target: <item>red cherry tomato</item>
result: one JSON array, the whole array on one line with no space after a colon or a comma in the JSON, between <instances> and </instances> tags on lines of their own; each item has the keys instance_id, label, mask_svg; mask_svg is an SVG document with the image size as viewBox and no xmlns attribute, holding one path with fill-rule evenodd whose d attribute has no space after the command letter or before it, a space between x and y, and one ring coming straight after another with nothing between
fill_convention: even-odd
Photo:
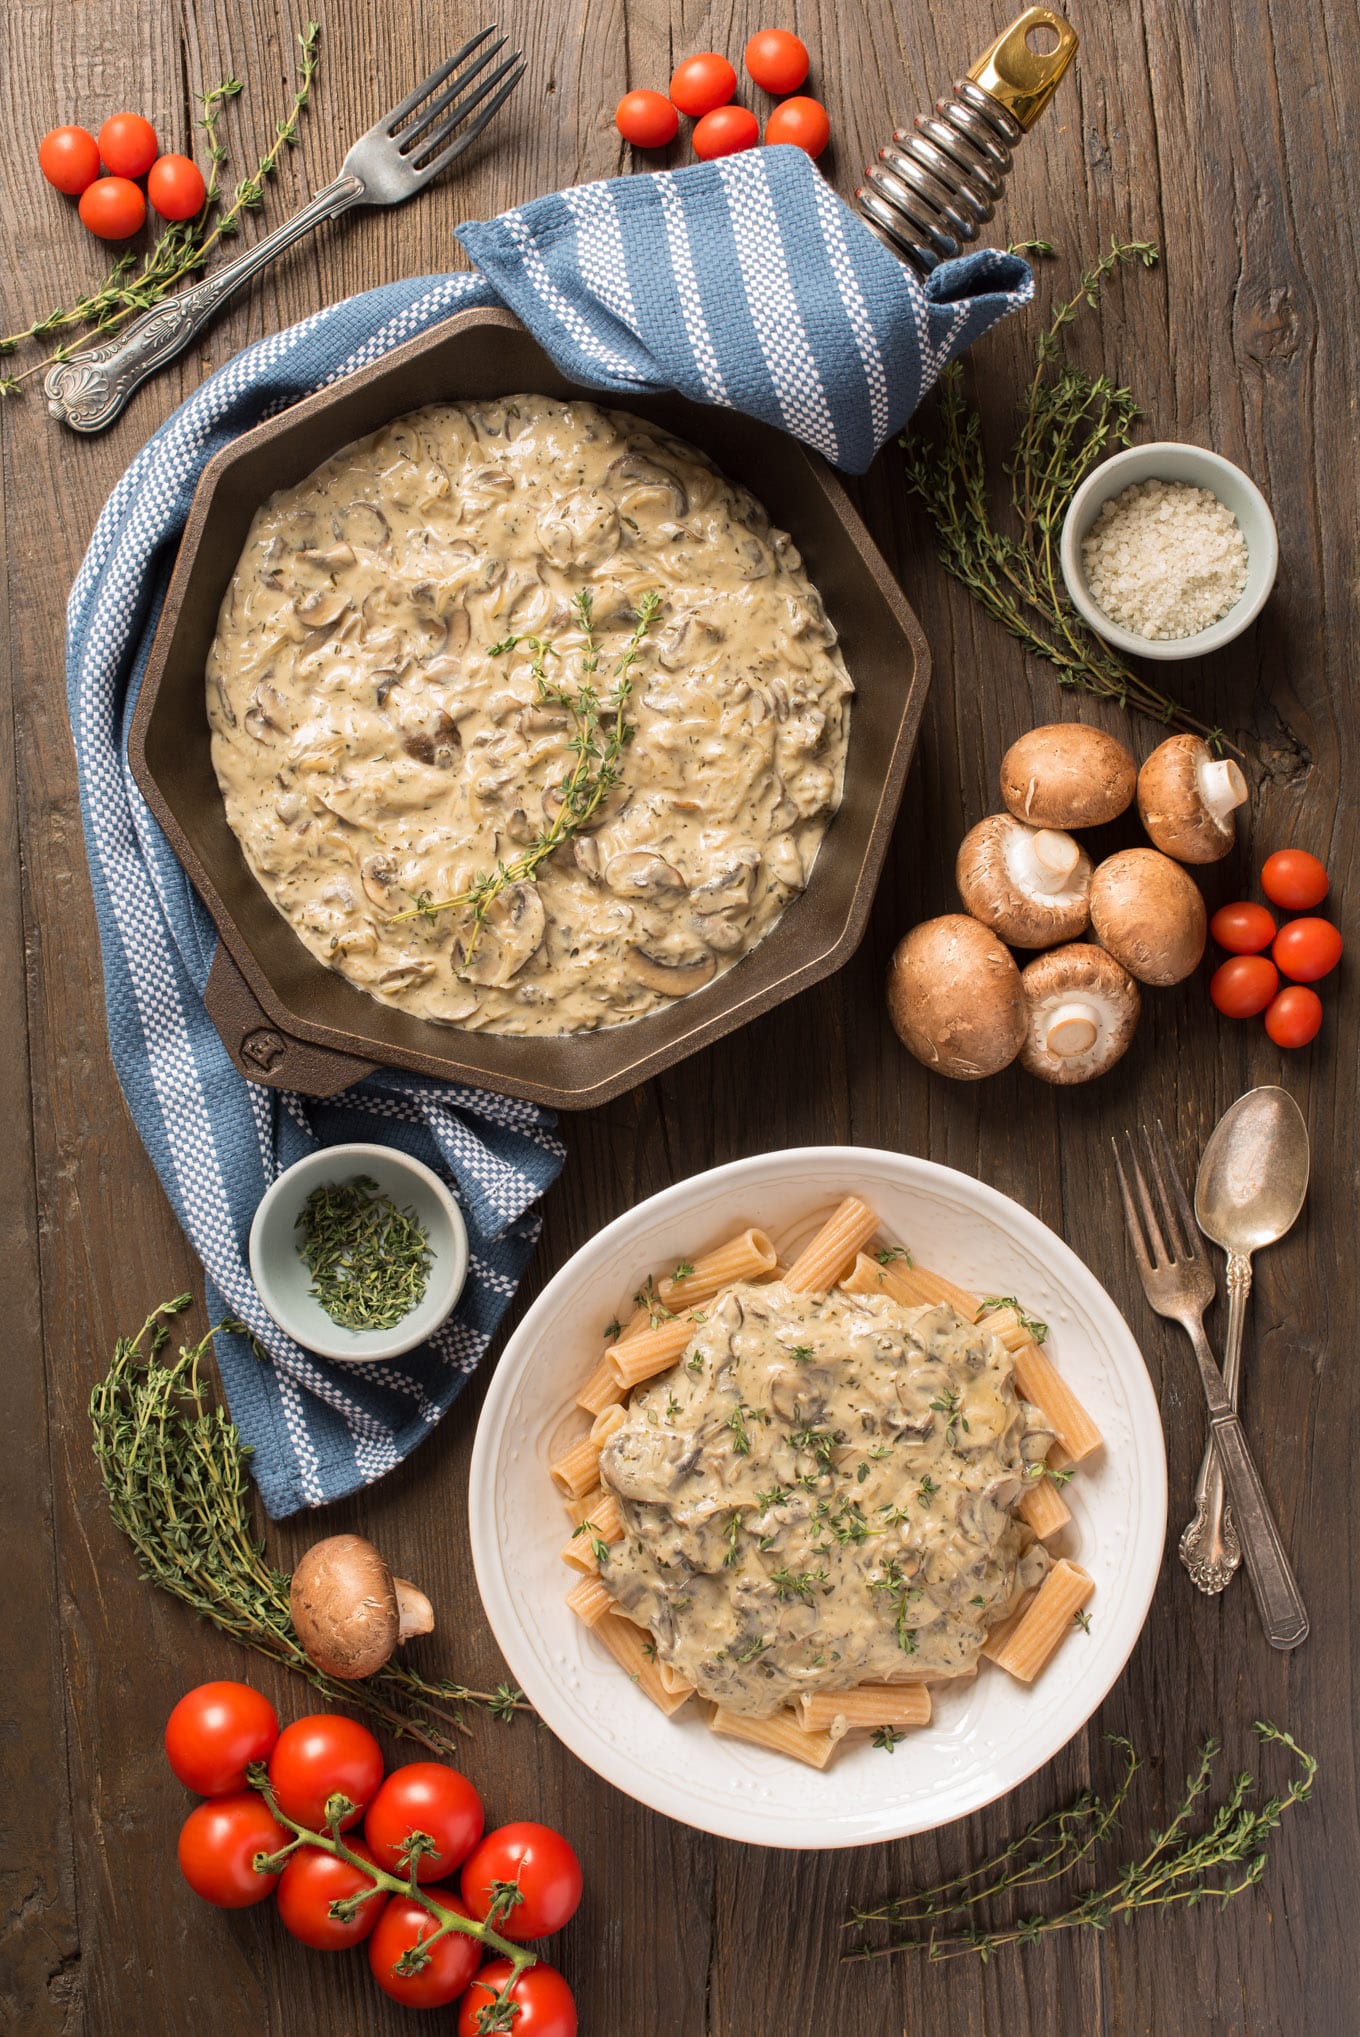
<instances>
[{"instance_id":1,"label":"red cherry tomato","mask_svg":"<svg viewBox=\"0 0 1360 2037\"><path fill-rule=\"evenodd\" d=\"M98 151L106 168L112 175L128 178L143 177L151 168L159 152L155 129L144 117L133 113L124 112L113 115L104 122L98 133Z\"/></svg>"},{"instance_id":2,"label":"red cherry tomato","mask_svg":"<svg viewBox=\"0 0 1360 2037\"><path fill-rule=\"evenodd\" d=\"M580 1861L567 1840L551 1829L530 1821L518 1821L499 1828L486 1836L465 1864L461 1879L461 1894L473 1917L486 1921L495 1908L494 1929L515 1942L547 1936L564 1927L579 1906L584 1885Z\"/></svg>"},{"instance_id":3,"label":"red cherry tomato","mask_svg":"<svg viewBox=\"0 0 1360 2037\"><path fill-rule=\"evenodd\" d=\"M523 1972L508 1993L508 1999L519 2008L510 2028L516 2037L577 2037L578 2019L573 1994L558 1970L541 1962ZM514 1970L508 1959L498 1959L481 1968L460 2005L456 2037L483 2037L482 2011L497 1998Z\"/></svg>"},{"instance_id":4,"label":"red cherry tomato","mask_svg":"<svg viewBox=\"0 0 1360 2037\"><path fill-rule=\"evenodd\" d=\"M625 94L620 100L616 109L616 126L622 137L635 147L649 149L665 147L675 138L679 124L679 116L672 101L660 92L648 89L637 89Z\"/></svg>"},{"instance_id":5,"label":"red cherry tomato","mask_svg":"<svg viewBox=\"0 0 1360 2037\"><path fill-rule=\"evenodd\" d=\"M1343 947L1342 936L1332 923L1312 916L1288 921L1275 937L1271 953L1282 974L1296 981L1311 982L1326 976L1340 961Z\"/></svg>"},{"instance_id":6,"label":"red cherry tomato","mask_svg":"<svg viewBox=\"0 0 1360 2037\"><path fill-rule=\"evenodd\" d=\"M1210 921L1210 934L1219 947L1232 954L1249 954L1262 952L1269 946L1276 932L1276 921L1267 908L1254 903L1243 901L1224 905L1215 912Z\"/></svg>"},{"instance_id":7,"label":"red cherry tomato","mask_svg":"<svg viewBox=\"0 0 1360 2037\"><path fill-rule=\"evenodd\" d=\"M1314 856L1297 848L1274 852L1266 861L1262 870L1262 887L1270 901L1281 907L1295 912L1308 911L1320 904L1327 894L1329 886L1325 866Z\"/></svg>"},{"instance_id":8,"label":"red cherry tomato","mask_svg":"<svg viewBox=\"0 0 1360 2037\"><path fill-rule=\"evenodd\" d=\"M752 36L745 45L744 60L748 74L759 87L778 97L796 92L807 77L809 66L809 53L801 39L790 31L766 28Z\"/></svg>"},{"instance_id":9,"label":"red cherry tomato","mask_svg":"<svg viewBox=\"0 0 1360 2037\"><path fill-rule=\"evenodd\" d=\"M358 1868L320 1848L306 1846L291 1856L277 1885L277 1906L282 1923L293 1937L313 1949L325 1951L346 1949L362 1941L375 1929L389 1896ZM370 1891L350 1919L338 1918L331 1913L331 1904L365 1894ZM361 1842L349 1842L353 1852L370 1861L373 1856Z\"/></svg>"},{"instance_id":10,"label":"red cherry tomato","mask_svg":"<svg viewBox=\"0 0 1360 2037\"><path fill-rule=\"evenodd\" d=\"M701 160L711 160L742 152L756 145L759 139L759 124L754 114L739 106L724 106L696 121L691 137L694 153Z\"/></svg>"},{"instance_id":11,"label":"red cherry tomato","mask_svg":"<svg viewBox=\"0 0 1360 2037\"><path fill-rule=\"evenodd\" d=\"M86 188L79 201L78 212L82 223L99 238L110 241L126 240L141 230L146 216L146 202L139 185L122 176L101 177Z\"/></svg>"},{"instance_id":12,"label":"red cherry tomato","mask_svg":"<svg viewBox=\"0 0 1360 2037\"><path fill-rule=\"evenodd\" d=\"M376 1739L365 1727L340 1715L322 1714L306 1717L287 1726L280 1735L269 1763L269 1780L280 1809L295 1822L317 1832L326 1830L325 1804L332 1795L343 1794L354 1806L340 1821L341 1831L356 1824L377 1792L383 1776L383 1758Z\"/></svg>"},{"instance_id":13,"label":"red cherry tomato","mask_svg":"<svg viewBox=\"0 0 1360 2037\"><path fill-rule=\"evenodd\" d=\"M1264 1022L1267 1033L1273 1042L1282 1048L1293 1049L1306 1045L1315 1038L1321 1027L1323 1015L1322 1003L1315 991L1296 984L1280 992L1266 1010Z\"/></svg>"},{"instance_id":14,"label":"red cherry tomato","mask_svg":"<svg viewBox=\"0 0 1360 2037\"><path fill-rule=\"evenodd\" d=\"M800 148L815 160L825 150L830 138L830 124L828 115L820 103L808 97L794 97L786 100L774 109L766 123L765 140L768 145L789 144Z\"/></svg>"},{"instance_id":15,"label":"red cherry tomato","mask_svg":"<svg viewBox=\"0 0 1360 2037\"><path fill-rule=\"evenodd\" d=\"M369 1965L377 1985L391 1998L413 2008L443 2007L465 1991L477 1970L482 1948L476 1937L453 1930L431 1943L427 1963L411 1974L395 1971L404 1953L431 1936L439 1928L435 1917L413 1898L394 1896L388 1901L369 1940ZM450 1889L431 1884L427 1893L445 1908L464 1916L468 1914Z\"/></svg>"},{"instance_id":16,"label":"red cherry tomato","mask_svg":"<svg viewBox=\"0 0 1360 2037\"><path fill-rule=\"evenodd\" d=\"M204 1684L187 1693L174 1707L165 1727L164 1744L170 1766L181 1783L205 1798L243 1791L247 1785L246 1769L250 1763L267 1761L280 1735L275 1709L262 1694L239 1682L217 1681Z\"/></svg>"},{"instance_id":17,"label":"red cherry tomato","mask_svg":"<svg viewBox=\"0 0 1360 2037\"><path fill-rule=\"evenodd\" d=\"M436 1851L418 1854L416 1870L418 1882L433 1881L461 1866L481 1838L484 1828L484 1811L476 1789L459 1771L445 1764L426 1761L406 1765L389 1774L369 1807L365 1824L365 1838L382 1866L403 1876L408 1870L404 1847L412 1832L424 1833L435 1841Z\"/></svg>"},{"instance_id":18,"label":"red cherry tomato","mask_svg":"<svg viewBox=\"0 0 1360 2037\"><path fill-rule=\"evenodd\" d=\"M1273 962L1262 955L1240 955L1222 964L1211 977L1209 988L1212 1001L1220 1012L1229 1018L1245 1018L1263 1011L1275 995L1278 988L1278 972Z\"/></svg>"},{"instance_id":19,"label":"red cherry tomato","mask_svg":"<svg viewBox=\"0 0 1360 2037\"><path fill-rule=\"evenodd\" d=\"M202 1802L190 1813L178 1837L178 1862L185 1880L199 1897L221 1908L246 1908L263 1901L273 1891L280 1875L257 1872L253 1864L257 1856L274 1854L288 1843L290 1836L273 1817L259 1794L251 1790Z\"/></svg>"},{"instance_id":20,"label":"red cherry tomato","mask_svg":"<svg viewBox=\"0 0 1360 2037\"><path fill-rule=\"evenodd\" d=\"M67 125L54 128L44 136L39 146L38 156L40 171L49 184L66 195L80 196L99 176L100 160L98 146L93 136L81 126Z\"/></svg>"},{"instance_id":21,"label":"red cherry tomato","mask_svg":"<svg viewBox=\"0 0 1360 2037\"><path fill-rule=\"evenodd\" d=\"M203 206L206 195L205 179L193 160L181 155L169 154L159 157L150 170L147 181L147 194L152 206L161 217L174 222L194 218Z\"/></svg>"},{"instance_id":22,"label":"red cherry tomato","mask_svg":"<svg viewBox=\"0 0 1360 2037\"><path fill-rule=\"evenodd\" d=\"M698 118L726 105L733 98L737 85L736 72L728 59L715 52L703 52L687 58L675 69L670 82L669 95L674 105L687 116Z\"/></svg>"}]
</instances>

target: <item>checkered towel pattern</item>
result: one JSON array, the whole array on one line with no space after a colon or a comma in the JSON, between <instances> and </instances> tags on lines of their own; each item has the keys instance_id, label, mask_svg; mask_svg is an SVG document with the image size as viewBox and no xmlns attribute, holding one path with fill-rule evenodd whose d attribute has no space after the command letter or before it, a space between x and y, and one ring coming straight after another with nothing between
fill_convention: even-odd
<instances>
[{"instance_id":1,"label":"checkered towel pattern","mask_svg":"<svg viewBox=\"0 0 1360 2037\"><path fill-rule=\"evenodd\" d=\"M267 1355L261 1360L242 1337L221 1334L216 1349L226 1394L271 1516L322 1505L384 1475L428 1433L473 1371L513 1295L540 1227L534 1206L564 1162L550 1114L516 1101L384 1070L324 1103L248 1084L236 1074L202 1006L216 936L210 919L136 790L127 763L127 734L180 533L199 477L211 456L242 431L472 304L508 303L573 379L621 394L674 386L700 400L743 408L793 432L847 470L862 471L954 354L1030 295L1029 271L1013 256L979 253L918 282L842 206L801 152L779 148L676 172L582 187L460 231L481 271L415 279L347 300L249 348L215 373L152 438L121 479L101 516L68 605L68 687L115 1065L129 1106L170 1201L205 1267L209 1310L242 1319ZM277 1173L307 1152L348 1139L392 1143L438 1169L456 1191L472 1243L470 1281L453 1319L417 1353L381 1366L330 1365L297 1347L267 1317L250 1281L245 1249L254 1208Z\"/></svg>"}]
</instances>

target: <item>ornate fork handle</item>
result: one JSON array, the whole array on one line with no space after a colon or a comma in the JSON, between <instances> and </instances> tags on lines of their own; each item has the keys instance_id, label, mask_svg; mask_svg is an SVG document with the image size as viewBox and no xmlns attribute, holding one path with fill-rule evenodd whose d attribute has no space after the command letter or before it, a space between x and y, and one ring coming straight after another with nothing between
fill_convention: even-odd
<instances>
[{"instance_id":1,"label":"ornate fork handle","mask_svg":"<svg viewBox=\"0 0 1360 2037\"><path fill-rule=\"evenodd\" d=\"M1204 1593L1215 1594L1225 1589L1241 1563L1240 1543L1226 1495L1218 1454L1211 1440L1207 1443L1194 1490L1194 1513L1178 1544L1181 1561L1194 1583ZM1236 1406L1246 1306L1252 1283L1252 1265L1249 1256L1229 1252L1226 1273L1229 1307L1223 1365L1224 1385Z\"/></svg>"},{"instance_id":2,"label":"ornate fork handle","mask_svg":"<svg viewBox=\"0 0 1360 2037\"><path fill-rule=\"evenodd\" d=\"M335 218L366 197L362 178L346 173L318 192L291 217L232 262L138 317L114 336L77 351L51 369L43 382L49 413L79 433L94 434L111 424L143 381L183 351L232 294L287 247L324 221Z\"/></svg>"}]
</instances>

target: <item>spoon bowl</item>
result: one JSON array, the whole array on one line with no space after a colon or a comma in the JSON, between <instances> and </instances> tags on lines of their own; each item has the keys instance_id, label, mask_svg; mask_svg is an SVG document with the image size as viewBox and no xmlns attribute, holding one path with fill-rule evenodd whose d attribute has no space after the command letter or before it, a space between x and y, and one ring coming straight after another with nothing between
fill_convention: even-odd
<instances>
[{"instance_id":1,"label":"spoon bowl","mask_svg":"<svg viewBox=\"0 0 1360 2037\"><path fill-rule=\"evenodd\" d=\"M1228 1252L1248 1255L1283 1237L1295 1223L1306 1195L1310 1169L1310 1146L1306 1123L1294 1099L1280 1086L1261 1086L1240 1097L1219 1120L1205 1148L1196 1180L1195 1215L1204 1234Z\"/></svg>"}]
</instances>

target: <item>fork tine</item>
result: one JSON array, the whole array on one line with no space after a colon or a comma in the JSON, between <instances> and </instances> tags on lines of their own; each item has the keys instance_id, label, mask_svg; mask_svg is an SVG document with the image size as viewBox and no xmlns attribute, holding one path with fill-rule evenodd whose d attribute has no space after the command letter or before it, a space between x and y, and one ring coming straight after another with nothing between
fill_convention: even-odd
<instances>
[{"instance_id":1,"label":"fork tine","mask_svg":"<svg viewBox=\"0 0 1360 2037\"><path fill-rule=\"evenodd\" d=\"M410 145L423 135L446 109L453 105L470 84L506 46L507 38L502 36L487 46L472 64L457 70L437 97L420 105L408 125L393 130L392 138L403 152L409 152ZM520 51L512 53L511 61L519 57Z\"/></svg>"},{"instance_id":2,"label":"fork tine","mask_svg":"<svg viewBox=\"0 0 1360 2037\"><path fill-rule=\"evenodd\" d=\"M420 166L417 174L422 178L435 176L468 147L487 126L499 109L515 90L525 74L525 66L521 63L469 128L455 137L448 147L431 161ZM465 114L459 113L459 122Z\"/></svg>"},{"instance_id":3,"label":"fork tine","mask_svg":"<svg viewBox=\"0 0 1360 2037\"><path fill-rule=\"evenodd\" d=\"M495 31L497 24L493 23L473 37L453 56L433 71L386 116L381 125L388 133L405 118L447 78L451 72L479 47Z\"/></svg>"},{"instance_id":4,"label":"fork tine","mask_svg":"<svg viewBox=\"0 0 1360 2037\"><path fill-rule=\"evenodd\" d=\"M435 129L421 132L413 141L406 135L398 136L398 144L406 160L414 163L442 145L464 121L473 110L519 65L519 73L514 80L516 84L523 70L522 52L516 50L469 94L456 99L451 110ZM487 109L487 118L495 109L494 105Z\"/></svg>"},{"instance_id":5,"label":"fork tine","mask_svg":"<svg viewBox=\"0 0 1360 2037\"><path fill-rule=\"evenodd\" d=\"M1175 1218L1171 1196L1167 1186L1161 1159L1155 1149L1148 1126L1144 1123L1140 1128L1141 1142L1146 1162L1147 1174L1151 1181L1160 1223L1165 1235L1170 1261L1183 1262L1191 1256L1189 1246L1182 1238L1179 1225Z\"/></svg>"},{"instance_id":6,"label":"fork tine","mask_svg":"<svg viewBox=\"0 0 1360 2037\"><path fill-rule=\"evenodd\" d=\"M1141 1212L1150 1256L1154 1266L1165 1264L1169 1257L1158 1216L1132 1133L1125 1133L1136 1194Z\"/></svg>"},{"instance_id":7,"label":"fork tine","mask_svg":"<svg viewBox=\"0 0 1360 2037\"><path fill-rule=\"evenodd\" d=\"M1171 1182L1185 1248L1185 1255L1189 1260L1204 1257L1202 1236L1163 1124L1160 1118L1157 1122L1157 1132L1168 1177Z\"/></svg>"},{"instance_id":8,"label":"fork tine","mask_svg":"<svg viewBox=\"0 0 1360 2037\"><path fill-rule=\"evenodd\" d=\"M1126 1176L1117 1141L1112 1137L1111 1142L1128 1232L1140 1273L1145 1276L1150 1273L1151 1268L1140 1222Z\"/></svg>"}]
</instances>

